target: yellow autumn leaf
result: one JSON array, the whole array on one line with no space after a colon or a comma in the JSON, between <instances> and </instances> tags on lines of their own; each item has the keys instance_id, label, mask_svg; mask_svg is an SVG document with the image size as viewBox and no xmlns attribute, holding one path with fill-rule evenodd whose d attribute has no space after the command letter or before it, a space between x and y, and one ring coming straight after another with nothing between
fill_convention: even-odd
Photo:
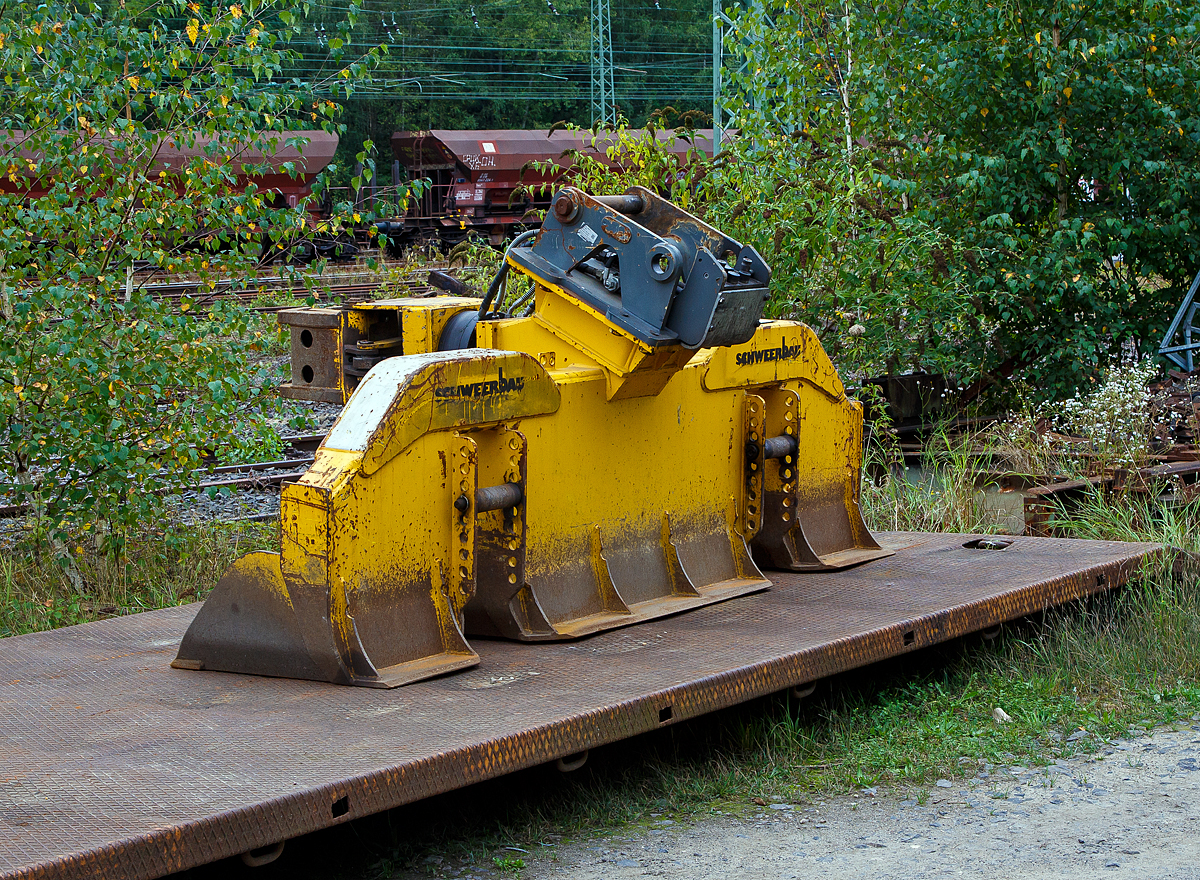
<instances>
[{"instance_id":1,"label":"yellow autumn leaf","mask_svg":"<svg viewBox=\"0 0 1200 880\"><path fill-rule=\"evenodd\" d=\"M239 5L234 5L230 7L230 13L234 19L240 19L242 12L242 7Z\"/></svg>"},{"instance_id":2,"label":"yellow autumn leaf","mask_svg":"<svg viewBox=\"0 0 1200 880\"><path fill-rule=\"evenodd\" d=\"M1024 81L1026 82L1027 87L1033 88L1032 87L1032 82L1029 80Z\"/></svg>"},{"instance_id":3,"label":"yellow autumn leaf","mask_svg":"<svg viewBox=\"0 0 1200 880\"><path fill-rule=\"evenodd\" d=\"M1065 87L1063 90L1063 93L1069 100L1072 94L1072 87Z\"/></svg>"},{"instance_id":4,"label":"yellow autumn leaf","mask_svg":"<svg viewBox=\"0 0 1200 880\"><path fill-rule=\"evenodd\" d=\"M131 76L128 80L130 86L132 90L137 91L139 87L140 79L138 76Z\"/></svg>"},{"instance_id":5,"label":"yellow autumn leaf","mask_svg":"<svg viewBox=\"0 0 1200 880\"><path fill-rule=\"evenodd\" d=\"M220 96L220 101L223 108L228 106L229 102L228 96L224 95Z\"/></svg>"},{"instance_id":6,"label":"yellow autumn leaf","mask_svg":"<svg viewBox=\"0 0 1200 880\"><path fill-rule=\"evenodd\" d=\"M989 111L988 108L982 108L980 111L981 115L986 117L987 116Z\"/></svg>"},{"instance_id":7,"label":"yellow autumn leaf","mask_svg":"<svg viewBox=\"0 0 1200 880\"><path fill-rule=\"evenodd\" d=\"M1035 33L1035 40L1040 46L1041 40L1041 36L1040 32L1036 32L1038 33Z\"/></svg>"},{"instance_id":8,"label":"yellow autumn leaf","mask_svg":"<svg viewBox=\"0 0 1200 880\"><path fill-rule=\"evenodd\" d=\"M191 19L186 26L185 30L192 44L195 44L199 33L199 23L197 19Z\"/></svg>"}]
</instances>

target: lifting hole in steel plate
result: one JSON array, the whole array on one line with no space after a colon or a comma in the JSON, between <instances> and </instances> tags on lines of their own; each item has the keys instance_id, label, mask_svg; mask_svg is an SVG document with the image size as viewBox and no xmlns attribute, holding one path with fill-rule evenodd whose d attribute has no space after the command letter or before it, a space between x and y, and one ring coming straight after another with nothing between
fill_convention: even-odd
<instances>
[{"instance_id":1,"label":"lifting hole in steel plate","mask_svg":"<svg viewBox=\"0 0 1200 880\"><path fill-rule=\"evenodd\" d=\"M313 344L313 337L311 331L306 329L301 332L300 341L304 348L310 348Z\"/></svg>"},{"instance_id":2,"label":"lifting hole in steel plate","mask_svg":"<svg viewBox=\"0 0 1200 880\"><path fill-rule=\"evenodd\" d=\"M556 766L559 771L565 773L573 772L583 767L587 760L589 752L585 748L582 752L558 758L556 762Z\"/></svg>"},{"instance_id":3,"label":"lifting hole in steel plate","mask_svg":"<svg viewBox=\"0 0 1200 880\"><path fill-rule=\"evenodd\" d=\"M275 844L258 848L241 854L240 857L242 862L249 867L260 867L271 863L278 859L284 850L285 842L281 841Z\"/></svg>"},{"instance_id":4,"label":"lifting hole in steel plate","mask_svg":"<svg viewBox=\"0 0 1200 880\"><path fill-rule=\"evenodd\" d=\"M915 642L915 631L906 631L903 635L903 646L912 646Z\"/></svg>"},{"instance_id":5,"label":"lifting hole in steel plate","mask_svg":"<svg viewBox=\"0 0 1200 880\"><path fill-rule=\"evenodd\" d=\"M798 700L807 698L815 692L817 684L814 682L809 684L800 686L793 687L791 690L792 697Z\"/></svg>"},{"instance_id":6,"label":"lifting hole in steel plate","mask_svg":"<svg viewBox=\"0 0 1200 880\"><path fill-rule=\"evenodd\" d=\"M331 807L332 816L335 818L348 814L349 810L348 794L334 801Z\"/></svg>"},{"instance_id":7,"label":"lifting hole in steel plate","mask_svg":"<svg viewBox=\"0 0 1200 880\"><path fill-rule=\"evenodd\" d=\"M962 546L966 549L993 550L1003 550L1009 547L1013 542L1011 539L988 536L965 542Z\"/></svg>"},{"instance_id":8,"label":"lifting hole in steel plate","mask_svg":"<svg viewBox=\"0 0 1200 880\"><path fill-rule=\"evenodd\" d=\"M659 723L664 724L672 720L673 716L673 709L671 705L668 705L659 710Z\"/></svg>"},{"instance_id":9,"label":"lifting hole in steel plate","mask_svg":"<svg viewBox=\"0 0 1200 880\"><path fill-rule=\"evenodd\" d=\"M313 368L309 365L305 365L302 369L301 373L304 383L312 383L315 374Z\"/></svg>"},{"instance_id":10,"label":"lifting hole in steel plate","mask_svg":"<svg viewBox=\"0 0 1200 880\"><path fill-rule=\"evenodd\" d=\"M982 638L987 641L992 641L999 637L1002 631L1002 625L996 625L994 628L982 631L981 634Z\"/></svg>"}]
</instances>

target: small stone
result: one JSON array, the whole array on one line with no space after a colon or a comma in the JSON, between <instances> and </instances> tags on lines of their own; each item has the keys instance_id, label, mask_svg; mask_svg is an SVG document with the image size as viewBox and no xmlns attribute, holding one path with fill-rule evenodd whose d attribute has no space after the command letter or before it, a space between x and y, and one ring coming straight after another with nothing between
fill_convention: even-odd
<instances>
[{"instance_id":1,"label":"small stone","mask_svg":"<svg viewBox=\"0 0 1200 880\"><path fill-rule=\"evenodd\" d=\"M771 810L785 811L792 810L793 806L791 804L783 803L773 803L769 805Z\"/></svg>"},{"instance_id":2,"label":"small stone","mask_svg":"<svg viewBox=\"0 0 1200 880\"><path fill-rule=\"evenodd\" d=\"M1086 729L1080 729L1068 735L1065 741L1069 743L1078 741L1091 735Z\"/></svg>"},{"instance_id":3,"label":"small stone","mask_svg":"<svg viewBox=\"0 0 1200 880\"><path fill-rule=\"evenodd\" d=\"M877 787L871 787L862 789L862 793L870 797L876 797L878 792Z\"/></svg>"},{"instance_id":4,"label":"small stone","mask_svg":"<svg viewBox=\"0 0 1200 880\"><path fill-rule=\"evenodd\" d=\"M751 799L752 803L753 803L759 806L767 806L767 801L760 797L755 797Z\"/></svg>"},{"instance_id":5,"label":"small stone","mask_svg":"<svg viewBox=\"0 0 1200 880\"><path fill-rule=\"evenodd\" d=\"M630 859L619 859L614 864L619 867L640 867L640 865L637 861Z\"/></svg>"},{"instance_id":6,"label":"small stone","mask_svg":"<svg viewBox=\"0 0 1200 880\"><path fill-rule=\"evenodd\" d=\"M1000 707L995 707L992 714L993 719L998 723L1011 723L1014 719Z\"/></svg>"},{"instance_id":7,"label":"small stone","mask_svg":"<svg viewBox=\"0 0 1200 880\"><path fill-rule=\"evenodd\" d=\"M935 785L940 788L949 788L953 787L953 783L951 781L944 779L940 779L936 781Z\"/></svg>"}]
</instances>

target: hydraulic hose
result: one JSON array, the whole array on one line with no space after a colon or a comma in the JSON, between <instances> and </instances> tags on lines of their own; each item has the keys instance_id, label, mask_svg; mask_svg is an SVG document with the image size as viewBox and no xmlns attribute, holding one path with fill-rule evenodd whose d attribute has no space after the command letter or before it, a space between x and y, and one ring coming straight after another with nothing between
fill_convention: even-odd
<instances>
[{"instance_id":1,"label":"hydraulic hose","mask_svg":"<svg viewBox=\"0 0 1200 880\"><path fill-rule=\"evenodd\" d=\"M516 237L505 251L504 261L488 288L479 309L478 315L481 320L487 316L488 310L497 296L502 293L509 269L508 256L509 252L537 234L537 230L527 230Z\"/></svg>"}]
</instances>

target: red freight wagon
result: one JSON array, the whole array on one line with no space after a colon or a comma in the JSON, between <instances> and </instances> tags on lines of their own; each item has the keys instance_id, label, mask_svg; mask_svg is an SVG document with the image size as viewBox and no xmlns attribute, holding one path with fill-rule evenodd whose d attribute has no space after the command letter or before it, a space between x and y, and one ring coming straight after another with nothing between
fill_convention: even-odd
<instances>
[{"instance_id":1,"label":"red freight wagon","mask_svg":"<svg viewBox=\"0 0 1200 880\"><path fill-rule=\"evenodd\" d=\"M614 140L604 135L595 138L590 132L531 130L434 130L417 132L399 130L392 137L394 183L399 184L401 167L409 180L427 179L431 186L409 204L405 216L377 224L399 249L415 241L435 239L444 244L453 244L475 231L498 245L512 233L512 227L538 226L537 210L545 210L551 201L552 185L561 175L562 169L534 168L534 163L555 163L562 165L570 160L563 155L568 149L588 153L612 166L605 152ZM669 130L657 133L684 165L687 152L693 148L712 156L712 130L697 130L689 141Z\"/></svg>"},{"instance_id":2,"label":"red freight wagon","mask_svg":"<svg viewBox=\"0 0 1200 880\"><path fill-rule=\"evenodd\" d=\"M267 173L252 175L237 174L237 188L243 188L252 183L261 192L270 194L282 204L294 207L311 192L311 186L317 175L331 162L339 142L338 135L318 130L280 132L275 150L267 151L247 148L238 154L235 160L247 166L267 165ZM28 177L27 163L38 158L22 147L27 138L23 131L0 131L0 157L23 160L16 163L16 180L0 176L0 192L23 195L33 200L46 194L45 183ZM192 144L185 147L168 138L155 145L153 159L148 170L148 176L155 177L164 170L175 179L177 188L182 192L182 183L176 176L186 163L205 154L205 149L212 139L198 136ZM294 138L307 138L308 142L302 149L287 145L286 141ZM288 162L295 163L295 177L281 167ZM320 208L314 203L309 210L315 214ZM96 145L103 146L104 140L96 140Z\"/></svg>"}]
</instances>

